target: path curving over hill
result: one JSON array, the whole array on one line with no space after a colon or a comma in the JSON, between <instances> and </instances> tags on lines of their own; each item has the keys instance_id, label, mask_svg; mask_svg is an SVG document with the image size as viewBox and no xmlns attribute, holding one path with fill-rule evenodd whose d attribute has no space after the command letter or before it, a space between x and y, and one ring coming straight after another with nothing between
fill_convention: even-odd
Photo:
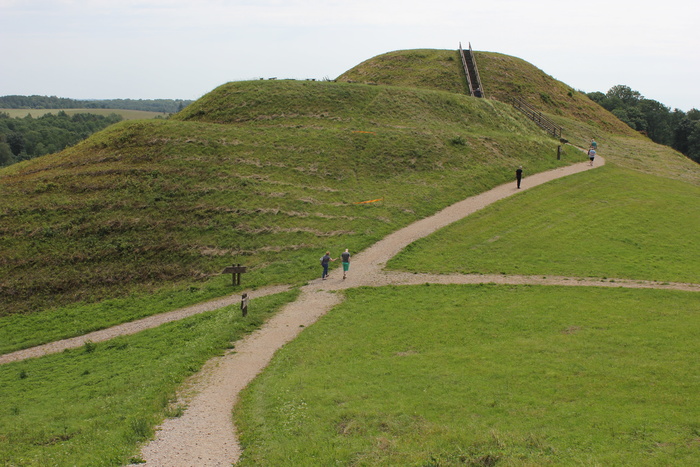
<instances>
[{"instance_id":1,"label":"path curving over hill","mask_svg":"<svg viewBox=\"0 0 700 467\"><path fill-rule=\"evenodd\" d=\"M324 281L318 279L303 287L298 299L285 307L265 325L236 344L235 350L227 355L212 359L188 385L182 400L187 404L187 409L182 417L165 421L153 441L144 447L141 454L147 466L183 465L222 466L237 462L241 453L232 421L231 412L240 392L269 362L277 350L341 301L341 297L335 292L354 287L433 282L438 283L465 283L498 282L496 277L475 275L463 276L387 273L382 270L387 261L412 242L504 198L555 179L581 172L603 165L605 161L599 157L599 163L593 168L586 162L533 175L525 179L521 190L516 189L514 182L505 184L452 205L429 217L416 222L389 235L366 250L353 256L351 275L344 281L339 270L332 271L328 279ZM516 283L528 283L529 278L525 276L511 279ZM551 284L563 282L558 279L546 282Z\"/></svg>"},{"instance_id":2,"label":"path curving over hill","mask_svg":"<svg viewBox=\"0 0 700 467\"><path fill-rule=\"evenodd\" d=\"M343 300L341 290L363 286L406 285L432 283L449 284L476 284L480 283L657 288L700 291L700 284L665 283L633 280L501 275L451 275L419 274L383 271L386 262L409 244L506 197L558 178L593 169L604 164L604 159L599 157L594 168L586 162L530 176L525 179L521 190L516 190L514 181L454 204L427 218L423 219L389 235L366 250L353 256L351 275L344 281L339 270L332 271L328 281L316 280L301 288L300 298L286 306L258 330L236 343L235 350L211 360L182 389L180 399L188 406L181 417L166 420L157 432L155 439L143 448L142 455L146 466L229 466L240 458L241 453L231 415L232 410L240 392L269 362L277 350ZM135 332L206 311L237 303L240 297L236 295L118 326L82 336L0 356L0 364L48 354L83 345L88 340L96 342ZM288 290L284 285L247 292L254 298Z\"/></svg>"}]
</instances>

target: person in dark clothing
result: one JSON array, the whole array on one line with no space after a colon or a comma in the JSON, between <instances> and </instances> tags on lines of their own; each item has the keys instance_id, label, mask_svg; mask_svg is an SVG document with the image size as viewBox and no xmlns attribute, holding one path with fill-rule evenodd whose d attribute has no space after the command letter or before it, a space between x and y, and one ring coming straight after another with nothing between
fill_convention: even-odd
<instances>
[{"instance_id":1,"label":"person in dark clothing","mask_svg":"<svg viewBox=\"0 0 700 467\"><path fill-rule=\"evenodd\" d=\"M321 259L321 265L323 268L322 279L324 280L327 278L328 274L329 263L332 261L335 261L335 259L332 259L328 250L323 257Z\"/></svg>"},{"instance_id":2,"label":"person in dark clothing","mask_svg":"<svg viewBox=\"0 0 700 467\"><path fill-rule=\"evenodd\" d=\"M521 184L523 169L521 165L517 170L516 168L516 176L517 188L520 189L521 185Z\"/></svg>"}]
</instances>

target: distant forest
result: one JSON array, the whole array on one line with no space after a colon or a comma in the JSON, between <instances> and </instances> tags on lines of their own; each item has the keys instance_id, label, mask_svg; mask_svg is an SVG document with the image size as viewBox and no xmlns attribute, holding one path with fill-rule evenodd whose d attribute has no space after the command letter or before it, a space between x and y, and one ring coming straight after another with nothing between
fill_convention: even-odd
<instances>
[{"instance_id":1,"label":"distant forest","mask_svg":"<svg viewBox=\"0 0 700 467\"><path fill-rule=\"evenodd\" d=\"M10 95L6 96L0 96L0 109L83 109L81 108L137 110L168 113L176 113L194 101L190 100L155 99L151 100L116 99L102 100L77 100L66 98L61 98L54 96L37 96L39 95L27 96Z\"/></svg>"},{"instance_id":2,"label":"distant forest","mask_svg":"<svg viewBox=\"0 0 700 467\"><path fill-rule=\"evenodd\" d=\"M20 118L12 118L6 113L0 112L0 167L52 153L58 152L73 145L112 124L122 120L116 113L106 116L87 113L81 113L70 116L63 112L56 114L47 114L34 119L31 115ZM191 100L172 100L166 99L144 100L122 99L100 100L77 100L52 96L27 96L9 95L0 97L0 109L98 109L137 110L172 114L181 110L192 102Z\"/></svg>"},{"instance_id":3,"label":"distant forest","mask_svg":"<svg viewBox=\"0 0 700 467\"><path fill-rule=\"evenodd\" d=\"M80 113L70 116L61 110L57 115L49 113L37 118L30 117L12 118L6 113L0 112L0 167L36 157L57 152L75 144L96 132L122 120L121 115L113 114L106 116L87 113Z\"/></svg>"},{"instance_id":4,"label":"distant forest","mask_svg":"<svg viewBox=\"0 0 700 467\"><path fill-rule=\"evenodd\" d=\"M678 109L673 110L658 101L644 98L638 91L632 90L629 86L618 85L611 88L607 93L597 92L587 93L588 97L612 113L619 119L632 128L646 135L654 142L672 147L696 162L700 163L700 111L694 108L686 113Z\"/></svg>"}]
</instances>

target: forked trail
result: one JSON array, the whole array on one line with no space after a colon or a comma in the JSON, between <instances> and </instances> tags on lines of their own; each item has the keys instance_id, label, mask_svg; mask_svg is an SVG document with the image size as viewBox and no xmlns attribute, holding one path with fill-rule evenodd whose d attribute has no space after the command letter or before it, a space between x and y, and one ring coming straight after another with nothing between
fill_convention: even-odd
<instances>
[{"instance_id":1,"label":"forked trail","mask_svg":"<svg viewBox=\"0 0 700 467\"><path fill-rule=\"evenodd\" d=\"M450 206L430 217L423 219L389 235L366 250L353 256L351 275L344 281L339 270L333 271L327 280L316 280L301 288L300 298L285 307L258 330L236 343L234 350L223 356L212 359L183 388L180 399L188 406L181 417L166 420L158 430L155 439L143 448L141 455L146 462L143 466L229 466L239 459L241 452L231 414L240 392L269 362L276 351L342 300L342 295L334 292L354 287L433 283L456 284L473 284L480 283L661 288L700 291L700 284L663 283L614 279L603 280L560 277L489 275L443 275L384 272L383 268L387 261L412 242L473 213L496 201L555 179L596 168L606 162L599 156L593 168L586 162L529 176L525 179L521 190L516 189L515 183L508 183ZM0 356L0 364L81 346L88 340L95 342L157 326L166 322L236 303L239 299L237 295L115 327L85 336ZM272 287L248 293L254 298L288 289L284 287Z\"/></svg>"},{"instance_id":2,"label":"forked trail","mask_svg":"<svg viewBox=\"0 0 700 467\"><path fill-rule=\"evenodd\" d=\"M341 301L341 294L332 292L353 287L408 283L417 279L415 274L388 274L381 271L386 262L408 244L517 191L511 183L459 202L428 218L419 221L388 236L363 252L353 256L351 274L343 281L339 271L333 271L327 280L316 280L303 287L298 300L286 306L261 328L237 343L233 352L209 361L200 373L187 386L190 397L184 396L187 408L182 417L165 421L152 442L144 447L142 454L147 466L179 465L228 466L239 459L241 452L231 414L239 393L269 362L277 350ZM589 169L585 163L528 177L526 187L532 187L550 180ZM427 280L423 276L418 283L429 281L443 282L447 277L437 276Z\"/></svg>"}]
</instances>

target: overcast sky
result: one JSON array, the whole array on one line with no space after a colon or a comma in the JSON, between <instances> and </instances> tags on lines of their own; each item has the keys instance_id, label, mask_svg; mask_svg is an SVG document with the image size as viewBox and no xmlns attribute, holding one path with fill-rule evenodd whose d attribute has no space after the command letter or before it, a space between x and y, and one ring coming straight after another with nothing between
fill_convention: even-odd
<instances>
[{"instance_id":1,"label":"overcast sky","mask_svg":"<svg viewBox=\"0 0 700 467\"><path fill-rule=\"evenodd\" d=\"M625 84L648 98L685 111L700 107L700 0L591 0L585 1L541 0L205 0L0 0L0 95L52 95L71 98L196 99L225 82L261 78L332 79L365 60L390 51L422 48L456 50L461 42L466 49L470 41L474 50L497 52L522 58L574 88L585 92L606 91L616 84Z\"/></svg>"}]
</instances>

